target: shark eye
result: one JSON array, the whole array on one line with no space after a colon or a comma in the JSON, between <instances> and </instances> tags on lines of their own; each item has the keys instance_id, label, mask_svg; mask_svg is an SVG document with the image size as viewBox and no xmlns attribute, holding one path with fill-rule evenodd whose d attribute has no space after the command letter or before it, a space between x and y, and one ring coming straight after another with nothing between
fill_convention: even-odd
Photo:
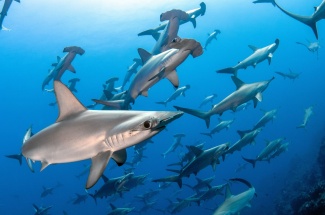
<instances>
[{"instance_id":1,"label":"shark eye","mask_svg":"<svg viewBox=\"0 0 325 215\"><path fill-rule=\"evenodd\" d=\"M145 121L143 124L144 128L148 129L152 127L152 122L149 120Z\"/></svg>"},{"instance_id":2,"label":"shark eye","mask_svg":"<svg viewBox=\"0 0 325 215\"><path fill-rule=\"evenodd\" d=\"M175 38L170 42L174 43L179 42L179 38L177 37Z\"/></svg>"}]
</instances>

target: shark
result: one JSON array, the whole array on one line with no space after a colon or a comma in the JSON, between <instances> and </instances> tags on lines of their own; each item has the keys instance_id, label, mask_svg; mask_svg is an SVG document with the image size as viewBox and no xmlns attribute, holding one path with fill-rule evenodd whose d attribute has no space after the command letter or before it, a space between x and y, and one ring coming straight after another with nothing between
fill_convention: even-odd
<instances>
[{"instance_id":1,"label":"shark","mask_svg":"<svg viewBox=\"0 0 325 215\"><path fill-rule=\"evenodd\" d=\"M185 93L189 88L190 90L190 85L186 85L182 87L176 89L171 96L164 101L158 102L155 103L157 104L161 104L165 106L166 107L168 102L170 102L174 100L180 96L181 96L181 95L185 97Z\"/></svg>"},{"instance_id":2,"label":"shark","mask_svg":"<svg viewBox=\"0 0 325 215\"><path fill-rule=\"evenodd\" d=\"M22 163L22 158L23 156L20 152L19 154L5 155L5 157L12 159L18 160L18 161L21 167Z\"/></svg>"},{"instance_id":3,"label":"shark","mask_svg":"<svg viewBox=\"0 0 325 215\"><path fill-rule=\"evenodd\" d=\"M180 141L181 141L182 138L185 137L185 134L175 134L174 136L174 140L173 144L169 147L167 151L161 154L165 159L168 153L169 154L170 152L174 152L175 151L177 147L182 146L183 146Z\"/></svg>"},{"instance_id":4,"label":"shark","mask_svg":"<svg viewBox=\"0 0 325 215\"><path fill-rule=\"evenodd\" d=\"M200 108L210 102L211 104L213 101L213 99L217 97L217 94L213 93L215 94L212 94L204 98L200 104L199 107Z\"/></svg>"},{"instance_id":5,"label":"shark","mask_svg":"<svg viewBox=\"0 0 325 215\"><path fill-rule=\"evenodd\" d=\"M299 78L299 77L301 73L295 73L290 70L292 69L289 69L289 73L287 73L276 71L275 73L281 76L285 79L286 78L290 78L288 79L294 80L298 78Z\"/></svg>"},{"instance_id":6,"label":"shark","mask_svg":"<svg viewBox=\"0 0 325 215\"><path fill-rule=\"evenodd\" d=\"M318 56L318 51L321 47L319 43L319 41L313 42L311 42L307 40L308 44L306 44L302 42L297 42L295 43L303 46L306 48L307 48L307 50L313 53L316 52Z\"/></svg>"},{"instance_id":7,"label":"shark","mask_svg":"<svg viewBox=\"0 0 325 215\"><path fill-rule=\"evenodd\" d=\"M41 198L43 198L51 194L53 194L54 187L44 187L43 185L43 190L41 194Z\"/></svg>"},{"instance_id":8,"label":"shark","mask_svg":"<svg viewBox=\"0 0 325 215\"><path fill-rule=\"evenodd\" d=\"M216 195L222 195L221 190L222 192L222 189L228 184L223 184L221 185L213 186L208 189L208 190L197 192L196 196L198 197L200 201L204 201L209 200L216 197Z\"/></svg>"},{"instance_id":9,"label":"shark","mask_svg":"<svg viewBox=\"0 0 325 215\"><path fill-rule=\"evenodd\" d=\"M266 160L266 161L270 162L270 160L274 158L287 151L288 151L288 148L289 142L287 142L282 144L281 143L280 147L277 148Z\"/></svg>"},{"instance_id":10,"label":"shark","mask_svg":"<svg viewBox=\"0 0 325 215\"><path fill-rule=\"evenodd\" d=\"M174 172L179 174L159 179L156 179L152 181L155 182L177 182L177 183L181 189L182 185L182 178L184 177L188 177L192 174L197 175L198 172L208 166L211 165L214 171L216 169L216 165L220 163L219 159L218 158L224 154L228 149L229 147L229 143L225 143L220 145L204 150L197 148L194 146L190 146L191 149L195 155L195 157L189 162L180 170L176 170L168 169L166 170Z\"/></svg>"},{"instance_id":11,"label":"shark","mask_svg":"<svg viewBox=\"0 0 325 215\"><path fill-rule=\"evenodd\" d=\"M212 187L211 184L215 177L213 176L205 179L201 179L197 177L196 176L197 184L193 186L187 184L183 184L189 187L194 191L197 193L201 190L201 189L206 188L210 189Z\"/></svg>"},{"instance_id":12,"label":"shark","mask_svg":"<svg viewBox=\"0 0 325 215\"><path fill-rule=\"evenodd\" d=\"M44 90L46 85L52 80L60 80L63 74L66 70L68 70L74 73L77 71L74 68L71 64L77 54L82 55L86 52L80 47L76 46L71 46L69 47L65 47L62 52L67 52L67 54L62 57L57 56L57 63L53 63L52 65L54 68L50 70L49 70L48 74L44 80L42 84L42 90Z\"/></svg>"},{"instance_id":13,"label":"shark","mask_svg":"<svg viewBox=\"0 0 325 215\"><path fill-rule=\"evenodd\" d=\"M304 120L303 118L303 123L296 127L299 128L306 128L306 126L308 122L310 117L313 113L313 106L308 107L306 110L305 108Z\"/></svg>"},{"instance_id":14,"label":"shark","mask_svg":"<svg viewBox=\"0 0 325 215\"><path fill-rule=\"evenodd\" d=\"M7 28L6 28L2 25L5 17L6 17L9 9L13 1L13 0L5 0L2 10L0 14L0 30L11 30ZM15 1L19 3L20 3L20 0L14 0Z\"/></svg>"},{"instance_id":15,"label":"shark","mask_svg":"<svg viewBox=\"0 0 325 215\"><path fill-rule=\"evenodd\" d=\"M273 55L273 54L277 49L281 40L277 39L276 38L275 42L269 45L262 48L258 48L254 46L250 45L248 46L253 50L253 54L252 54L242 61L240 61L237 65L219 70L215 71L218 73L235 74L233 75L237 76L237 71L240 69L245 69L250 66L254 67L255 68L257 64L267 59L270 66Z\"/></svg>"},{"instance_id":16,"label":"shark","mask_svg":"<svg viewBox=\"0 0 325 215\"><path fill-rule=\"evenodd\" d=\"M259 3L272 3L272 4L275 8L276 5L274 1L275 0L257 0L253 1L254 4Z\"/></svg>"},{"instance_id":17,"label":"shark","mask_svg":"<svg viewBox=\"0 0 325 215\"><path fill-rule=\"evenodd\" d=\"M252 164L253 168L255 168L255 165L257 161L260 161L267 160L268 157L281 146L281 143L286 139L282 137L272 141L267 141L266 147L265 147L255 159L249 159L242 157L244 160Z\"/></svg>"},{"instance_id":18,"label":"shark","mask_svg":"<svg viewBox=\"0 0 325 215\"><path fill-rule=\"evenodd\" d=\"M278 109L274 109L269 111L264 111L264 115L261 118L255 125L253 129L261 128L265 126L268 122L276 118L277 110Z\"/></svg>"},{"instance_id":19,"label":"shark","mask_svg":"<svg viewBox=\"0 0 325 215\"><path fill-rule=\"evenodd\" d=\"M212 135L216 133L219 133L221 130L226 129L228 130L230 127L230 126L234 121L234 119L230 120L222 120L220 117L219 119L219 124L218 124L208 133L200 133L203 135L210 136L208 137L212 138Z\"/></svg>"},{"instance_id":20,"label":"shark","mask_svg":"<svg viewBox=\"0 0 325 215\"><path fill-rule=\"evenodd\" d=\"M51 210L52 206L44 207L38 207L37 205L33 204L32 204L34 208L35 211L35 215L47 215L50 208Z\"/></svg>"},{"instance_id":21,"label":"shark","mask_svg":"<svg viewBox=\"0 0 325 215\"><path fill-rule=\"evenodd\" d=\"M318 32L316 24L319 21L325 18L325 0L322 1L319 6L314 7L314 12L312 15L308 16L303 16L292 13L288 11L283 8L274 0L271 0L272 4L274 4L284 13L290 17L308 26L312 29L315 36L318 41Z\"/></svg>"},{"instance_id":22,"label":"shark","mask_svg":"<svg viewBox=\"0 0 325 215\"><path fill-rule=\"evenodd\" d=\"M110 206L112 210L113 211L111 211L106 215L125 215L129 213L135 209L134 207L132 208L118 208L111 203L110 202Z\"/></svg>"},{"instance_id":23,"label":"shark","mask_svg":"<svg viewBox=\"0 0 325 215\"><path fill-rule=\"evenodd\" d=\"M198 8L191 10L185 12L188 14L188 19L180 21L180 25L184 24L190 21L191 22L192 22L194 28L196 28L196 18L205 14L206 10L206 4L203 2L200 3L200 8ZM140 36L147 35L151 35L155 38L157 38L160 31L166 28L167 22L166 22L153 29L150 29L142 32L137 35Z\"/></svg>"},{"instance_id":24,"label":"shark","mask_svg":"<svg viewBox=\"0 0 325 215\"><path fill-rule=\"evenodd\" d=\"M221 31L217 29L212 32L213 33L208 34L208 37L205 44L204 49L205 50L207 50L207 46L211 43L213 39L217 40L217 35L221 33Z\"/></svg>"},{"instance_id":25,"label":"shark","mask_svg":"<svg viewBox=\"0 0 325 215\"><path fill-rule=\"evenodd\" d=\"M165 128L168 124L181 116L183 112L159 111L105 111L87 110L63 83L59 81L54 81L54 89L59 108L59 116L56 122L34 135L25 142L22 147L22 153L25 158L35 161L41 161L42 164L41 171L51 164L66 163L89 159L93 160L86 185L86 189L90 188L98 181L110 159L113 158L119 166L124 164L127 156L126 152L126 148L132 146L157 134Z\"/></svg>"},{"instance_id":26,"label":"shark","mask_svg":"<svg viewBox=\"0 0 325 215\"><path fill-rule=\"evenodd\" d=\"M235 76L231 76L233 81L236 86L237 90L232 93L225 98L217 104L213 106L210 110L206 112L177 106L174 106L176 109L205 120L207 128L209 128L210 121L210 117L215 114L219 114L220 116L227 110L231 110L235 112L237 107L242 104L251 100L253 100L254 104L254 109L257 105L258 101L262 102L262 92L267 89L270 83L274 78L273 76L270 80L251 83L247 84Z\"/></svg>"},{"instance_id":27,"label":"shark","mask_svg":"<svg viewBox=\"0 0 325 215\"><path fill-rule=\"evenodd\" d=\"M77 193L74 194L76 195L75 200L74 198L72 204L80 204L81 202L85 203L85 202L88 197L88 195L86 194L82 195Z\"/></svg>"},{"instance_id":28,"label":"shark","mask_svg":"<svg viewBox=\"0 0 325 215\"><path fill-rule=\"evenodd\" d=\"M133 60L133 64L127 68L127 71L123 80L122 86L120 88L121 91L124 91L124 88L128 82L129 82L131 77L132 77L132 75L137 73L137 70L139 66L142 66L142 62L141 59L137 58L134 58Z\"/></svg>"},{"instance_id":29,"label":"shark","mask_svg":"<svg viewBox=\"0 0 325 215\"><path fill-rule=\"evenodd\" d=\"M171 44L169 45L171 49L165 51L157 55L153 55L143 49L138 49L139 54L142 60L143 64L142 68L138 71L126 92L125 96L123 100L118 100L111 102L106 102L106 104L121 109L125 110L129 108L129 103L134 103L136 98L140 95L147 97L148 95L148 90L154 85L162 79L167 78L172 84L177 89L179 85L179 80L176 72L176 68L190 55L194 58L200 56L203 52L201 44L196 41L192 39L187 39L175 38Z\"/></svg>"},{"instance_id":30,"label":"shark","mask_svg":"<svg viewBox=\"0 0 325 215\"><path fill-rule=\"evenodd\" d=\"M251 207L250 202L256 193L255 192L255 188L247 181L243 179L239 178L234 178L229 180L233 182L237 181L242 183L248 186L248 190L236 195L231 194L229 183L226 187L226 196L225 200L217 209L213 214L214 215L228 215L239 214L242 209L246 207Z\"/></svg>"}]
</instances>

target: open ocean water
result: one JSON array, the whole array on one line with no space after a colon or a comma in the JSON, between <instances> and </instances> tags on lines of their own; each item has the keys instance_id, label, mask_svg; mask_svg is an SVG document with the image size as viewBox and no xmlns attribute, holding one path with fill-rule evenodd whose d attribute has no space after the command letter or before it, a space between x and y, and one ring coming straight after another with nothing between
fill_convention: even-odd
<instances>
[{"instance_id":1,"label":"open ocean water","mask_svg":"<svg viewBox=\"0 0 325 215\"><path fill-rule=\"evenodd\" d=\"M128 67L138 55L137 49L142 48L150 52L155 43L153 36L138 36L137 34L160 24L160 14L172 9L190 10L199 7L201 1L141 0L123 0L119 1L101 0L42 1L38 0L21 0L21 3L13 2L2 25L12 30L0 32L1 108L1 145L0 150L1 176L0 215L35 214L32 204L45 207L52 206L48 214L59 214L107 214L111 211L110 202L117 207L135 207L131 214L163 214L161 210L168 214L169 200L185 199L196 192L184 185L181 190L175 182L148 201L156 203L148 211L141 210L144 204L135 197L148 191L158 189L159 184L150 181L176 174L166 170L169 164L179 161L180 154L187 151L185 145L195 145L197 141L205 141L204 150L229 141L232 146L240 137L236 130L249 130L264 115L260 109L267 110L278 109L276 119L266 125L255 140L255 144L249 145L220 161L214 173L210 165L198 173L196 177L203 179L214 176L212 186L226 183L229 178L244 178L255 187L257 196L252 199L250 208L244 208L240 214L281 214L277 209L286 194L298 195L309 189L304 180L314 173L316 183L322 179L318 171L317 155L325 129L325 55L324 50L325 22L321 20L317 23L320 47L317 55L296 42L317 42L315 36L309 27L289 17L271 4L253 4L251 0L205 0L206 14L196 18L196 29L190 22L180 26L178 36L182 38L192 38L204 45L210 33L217 29L221 31L204 52L202 56L195 58L189 57L176 69L181 86L188 84L192 87L182 96L164 106L154 103L167 99L175 90L166 78L150 88L148 97L138 96L132 110L175 110L174 105L196 109L205 97L214 93L218 95L212 104L216 104L236 89L229 74L216 74L217 70L235 65L253 52L247 45L253 45L259 48L269 45L278 38L280 42L278 49L274 52L271 65L266 60L253 67L238 71L238 77L246 83L268 80L275 77L263 94L263 99L254 110L252 102L246 110L235 112L228 110L220 117L224 120L236 119L229 129L216 134L211 138L199 133L208 132L219 122L217 115L212 116L209 131L203 120L185 113L181 118L168 125L167 129L152 138L153 144L148 144L144 152L145 157L134 169L134 175L149 174L146 181L141 185L123 194L97 200L97 206L91 196L79 204L72 203L76 193L85 196L85 184L88 173L79 178L75 176L81 173L90 160L49 166L41 172L39 162L34 166L35 173L30 172L24 158L21 167L18 162L4 155L20 154L23 136L31 124L35 133L54 123L58 115L58 108L48 104L55 101L55 94L41 90L42 83L57 56L64 57L63 48L69 46L79 46L85 50L84 56L77 55L72 64L77 73L66 71L61 79L64 84L71 78L80 78L75 95L84 105L92 104L91 99L100 97L103 89L102 85L108 78L119 77L116 87L121 85ZM255 158L265 146L266 140L273 140L284 136L289 144L288 150L269 162L257 162L255 169L249 163L243 171L235 172L238 165L246 163L241 157ZM194 202L178 214L212 214L224 200L224 189L221 194L199 204ZM297 14L309 15L314 12L314 6L319 6L322 0L287 1L279 0L276 2L287 10ZM115 162L110 161L104 173L109 179L122 176L127 165L118 168ZM173 134L184 133L183 146L163 158L161 154L167 150L173 142ZM313 112L305 129L296 127L302 123L305 109L313 105ZM297 80L284 79L275 71L288 72L302 73ZM248 187L233 182L230 187L234 195L244 191ZM196 185L195 176L183 177L183 184ZM42 198L43 187L55 187L53 193ZM87 192L92 194L104 184L101 179ZM128 147L128 162L132 160L135 150ZM210 103L199 109L206 111L212 107ZM54 86L52 80L45 88L50 89ZM298 183L295 188L291 183Z\"/></svg>"}]
</instances>

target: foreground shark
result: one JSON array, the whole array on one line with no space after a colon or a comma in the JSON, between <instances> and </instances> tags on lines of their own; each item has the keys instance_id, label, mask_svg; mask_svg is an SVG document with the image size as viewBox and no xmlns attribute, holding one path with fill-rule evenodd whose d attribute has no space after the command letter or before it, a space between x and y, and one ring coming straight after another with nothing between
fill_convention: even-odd
<instances>
[{"instance_id":1,"label":"foreground shark","mask_svg":"<svg viewBox=\"0 0 325 215\"><path fill-rule=\"evenodd\" d=\"M176 109L195 116L205 120L207 128L209 128L210 121L210 117L215 114L222 115L224 111L228 110L232 110L235 112L237 107L242 104L249 101L249 100L253 100L254 104L254 107L256 107L258 101L262 101L262 92L267 88L269 84L274 78L274 77L267 81L256 82L249 84L245 83L233 75L232 77L231 77L237 88L237 90L232 93L220 102L212 107L212 109L206 112L182 107L174 106Z\"/></svg>"},{"instance_id":2,"label":"foreground shark","mask_svg":"<svg viewBox=\"0 0 325 215\"><path fill-rule=\"evenodd\" d=\"M190 147L192 151L195 155L195 157L180 170L176 170L166 169L169 171L175 172L179 174L180 175L169 176L169 177L153 180L153 182L177 182L180 188L182 187L182 178L184 177L188 177L192 174L197 175L198 172L203 169L209 165L211 165L214 171L216 169L216 165L220 163L219 158L221 156L226 152L229 147L229 143L225 143L211 148L206 150L199 149L194 146L190 146Z\"/></svg>"},{"instance_id":3,"label":"foreground shark","mask_svg":"<svg viewBox=\"0 0 325 215\"><path fill-rule=\"evenodd\" d=\"M184 86L179 88L175 90L173 94L168 98L164 101L158 102L156 102L157 104L161 104L165 105L166 108L168 102L172 102L171 101L176 99L178 97L182 95L185 97L185 91L189 89L190 89L190 85L186 85Z\"/></svg>"},{"instance_id":4,"label":"foreground shark","mask_svg":"<svg viewBox=\"0 0 325 215\"><path fill-rule=\"evenodd\" d=\"M203 2L200 3L200 8L197 8L186 12L188 15L188 19L186 20L182 20L180 21L180 25L184 24L190 21L191 22L192 22L194 29L196 26L196 18L201 15L202 16L205 14L206 10L206 4ZM167 23L164 23L153 29L150 29L142 32L137 35L140 36L147 35L151 35L155 38L158 38L159 33L157 33L161 30L165 29Z\"/></svg>"},{"instance_id":5,"label":"foreground shark","mask_svg":"<svg viewBox=\"0 0 325 215\"><path fill-rule=\"evenodd\" d=\"M59 108L59 116L56 122L33 136L24 143L22 147L22 154L28 159L35 161L41 161L42 165L41 171L51 164L73 162L88 159L92 159L92 163L86 186L87 189L91 188L98 180L102 174L110 158L114 159L118 165L123 165L126 160L126 148L132 146L157 134L164 129L166 125L178 118L183 114L182 112L154 111L101 111L87 110L69 90L65 85L58 81L54 81L54 88Z\"/></svg>"},{"instance_id":6,"label":"foreground shark","mask_svg":"<svg viewBox=\"0 0 325 215\"><path fill-rule=\"evenodd\" d=\"M318 38L318 33L316 23L322 19L325 19L325 0L323 0L319 6L315 7L314 8L314 12L313 14L309 16L305 16L297 15L287 11L277 4L275 0L271 0L272 4L274 4L283 12L287 15L305 24L310 27L313 31L316 38L317 40Z\"/></svg>"},{"instance_id":7,"label":"foreground shark","mask_svg":"<svg viewBox=\"0 0 325 215\"><path fill-rule=\"evenodd\" d=\"M205 44L204 49L207 50L207 46L210 44L213 39L217 40L217 35L221 33L221 31L219 30L215 30L210 34L208 34L208 39L207 39Z\"/></svg>"},{"instance_id":8,"label":"foreground shark","mask_svg":"<svg viewBox=\"0 0 325 215\"><path fill-rule=\"evenodd\" d=\"M3 27L2 23L3 25L3 21L4 19L7 15L7 13L13 1L13 0L5 0L2 10L0 14L0 30L11 30L4 27ZM20 3L20 0L15 0L16 2Z\"/></svg>"},{"instance_id":9,"label":"foreground shark","mask_svg":"<svg viewBox=\"0 0 325 215\"><path fill-rule=\"evenodd\" d=\"M68 70L74 73L76 72L72 65L71 64L74 59L76 55L77 54L82 55L86 52L81 48L76 46L72 46L68 47L63 48L63 52L68 52L65 56L61 58L58 55L57 60L58 62L51 65L55 67L51 70L49 70L49 72L47 76L44 80L42 84L42 89L43 91L45 87L52 79L55 80L60 80L63 74L66 70Z\"/></svg>"},{"instance_id":10,"label":"foreground shark","mask_svg":"<svg viewBox=\"0 0 325 215\"><path fill-rule=\"evenodd\" d=\"M310 117L313 113L313 106L308 107L306 110L305 108L305 113L303 121L303 123L296 127L299 128L305 128L308 122Z\"/></svg>"},{"instance_id":11,"label":"foreground shark","mask_svg":"<svg viewBox=\"0 0 325 215\"><path fill-rule=\"evenodd\" d=\"M224 202L220 205L213 215L228 215L239 214L242 209L246 207L251 207L250 202L254 196L255 195L255 188L247 181L243 179L239 178L233 178L235 179L230 179L230 181L238 181L248 186L250 188L249 189L241 193L236 195L232 195L230 190L229 183L226 187L226 198Z\"/></svg>"},{"instance_id":12,"label":"foreground shark","mask_svg":"<svg viewBox=\"0 0 325 215\"><path fill-rule=\"evenodd\" d=\"M177 77L176 68L191 54L194 58L199 56L203 53L202 46L196 41L192 39L185 39L175 38L169 46L172 48L157 55L153 55L143 49L138 49L138 51L143 63L143 66L138 72L131 83L125 95L124 100L119 100L108 103L106 103L107 105L111 104L111 106L126 110L129 106L130 103L134 103L135 100L139 95L148 96L148 91L151 87L164 78L166 78L172 83L175 88L178 88L179 84L178 75Z\"/></svg>"},{"instance_id":13,"label":"foreground shark","mask_svg":"<svg viewBox=\"0 0 325 215\"><path fill-rule=\"evenodd\" d=\"M200 133L203 135L209 136L211 139L213 134L218 133L222 130L225 129L229 129L231 124L234 122L234 119L230 120L222 120L220 117L219 120L219 124L214 127L209 133Z\"/></svg>"},{"instance_id":14,"label":"foreground shark","mask_svg":"<svg viewBox=\"0 0 325 215\"><path fill-rule=\"evenodd\" d=\"M253 54L252 54L248 57L242 61L235 66L215 71L218 73L224 73L233 74L237 77L237 71L240 69L245 69L250 66L252 66L255 68L257 64L267 59L269 64L271 63L271 60L273 56L273 54L277 49L279 45L279 39L276 39L275 42L265 47L261 48L256 48L255 46L249 45L249 49L250 47L253 51Z\"/></svg>"}]
</instances>

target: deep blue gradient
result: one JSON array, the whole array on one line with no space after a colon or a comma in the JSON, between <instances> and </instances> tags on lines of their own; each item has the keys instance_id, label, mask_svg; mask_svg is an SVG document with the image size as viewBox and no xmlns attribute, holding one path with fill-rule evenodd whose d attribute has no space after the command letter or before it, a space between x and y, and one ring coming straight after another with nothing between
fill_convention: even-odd
<instances>
[{"instance_id":1,"label":"deep blue gradient","mask_svg":"<svg viewBox=\"0 0 325 215\"><path fill-rule=\"evenodd\" d=\"M160 25L159 17L161 13L173 9L191 10L199 7L200 1L142 0L123 0L119 1L97 0L90 1L80 0L65 1L61 0L21 0L21 3L13 2L3 25L13 30L0 32L0 70L2 75L0 87L1 97L1 143L0 152L1 176L0 215L34 214L32 204L47 206L54 205L49 214L62 214L63 209L70 214L106 214L111 210L109 203L122 207L130 206L140 210L142 204L133 197L151 189L157 189L158 185L150 180L175 174L165 170L170 163L178 162L178 153L187 150L183 147L163 158L160 154L166 151L173 142L173 135L179 133L187 134L182 141L183 145L192 145L199 140L205 141L205 149L227 142L234 143L240 138L236 131L251 129L264 113L258 109L270 110L278 108L277 118L266 126L256 138L256 144L247 146L240 152L236 152L218 165L215 173L209 166L196 176L203 178L214 176L213 186L223 183L230 178L241 177L251 182L255 186L258 196L251 201L252 208L245 208L241 214L273 214L275 205L288 177L297 177L287 174L298 158L303 161L302 171L313 168L324 129L325 115L325 60L324 49L320 48L318 57L295 42L317 41L309 27L289 17L270 4L254 4L249 0L206 0L207 9L205 15L198 17L196 30L190 22L181 26L178 35L183 38L194 38L204 46L208 34L218 28L221 32L216 42L214 39L202 56L194 59L190 56L177 70L181 86L188 84L192 86L186 93L186 97L181 97L165 106L154 103L167 99L175 90L166 78L149 89L149 97L139 96L133 106L133 110L174 110L173 105L197 109L203 98L215 92L219 95L214 101L214 105L235 90L235 86L228 74L216 74L216 70L235 65L253 52L247 46L264 47L274 42L276 38L280 39L280 44L269 66L266 61L238 72L238 78L248 83L276 78L263 94L263 101L254 109L252 104L247 110L235 113L228 111L222 115L222 120L235 119L229 130L215 134L212 139L199 133L209 131L202 120L186 114L168 126L168 130L162 132L153 138L154 144L148 145L144 153L147 157L135 169L135 175L150 173L149 178L145 184L115 199L99 199L97 206L90 196L85 203L74 205L67 202L77 194L85 194L84 190L87 174L79 179L75 178L91 160L65 164L51 165L39 173L40 164L35 165L36 172L31 174L24 159L21 168L16 160L8 159L4 155L20 153L22 139L28 127L33 124L33 131L37 132L56 121L58 113L57 106L51 107L49 103L55 101L54 93L42 92L41 85L57 56L63 56L62 49L67 46L80 46L87 52L82 56L77 55L72 64L78 73L65 72L62 79L65 84L69 79L77 77L81 79L77 86L78 91L75 95L84 105L92 104L91 98L99 98L102 92L102 85L109 77L120 77L118 85L121 85L128 66L132 64L132 59L138 57L137 48L143 48L150 51L156 42L151 36L136 36L140 32ZM234 172L238 165L244 163L240 155L253 158L265 147L265 140L273 140L283 136L290 142L289 150L269 163L259 161L254 170L250 165L240 172ZM290 1L278 0L278 3L288 10L298 14L309 15L313 13L313 7L320 4L321 0ZM191 207L185 209L179 214L209 214L221 204L225 197L221 195L198 206L194 203ZM156 196L157 204L153 207L163 209L168 205L167 198L180 189L176 183ZM105 171L107 178L122 176L124 169L111 161ZM314 110L306 129L295 129L302 122L305 109L313 105ZM289 72L289 69L302 75L295 81L281 78L275 71ZM59 182L64 186L54 189L53 194L41 199L42 186L54 187ZM325 34L325 20L317 23L320 45L323 46ZM185 198L195 193L184 186L177 198ZM236 194L247 188L239 184L233 184L232 191ZM183 179L183 183L196 184L195 176ZM100 180L88 193L94 193L104 183ZM218 116L213 115L211 119L210 129L218 123ZM128 148L128 160L132 159L134 149ZM154 210L149 210L146 214L159 214ZM209 110L211 106L207 104L201 110ZM52 81L48 87L52 89Z\"/></svg>"}]
</instances>

